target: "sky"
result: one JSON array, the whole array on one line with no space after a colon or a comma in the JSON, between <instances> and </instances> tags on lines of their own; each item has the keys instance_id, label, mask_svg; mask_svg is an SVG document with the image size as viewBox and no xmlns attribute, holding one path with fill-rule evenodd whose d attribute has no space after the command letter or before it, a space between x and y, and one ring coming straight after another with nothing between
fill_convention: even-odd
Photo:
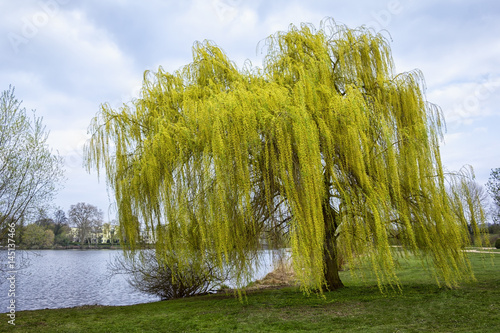
<instances>
[{"instance_id":1,"label":"sky","mask_svg":"<svg viewBox=\"0 0 500 333\"><path fill-rule=\"evenodd\" d=\"M15 94L27 110L35 109L50 132L48 144L65 159L66 181L53 204L67 212L71 205L84 201L105 211L105 222L115 218L112 194L107 190L103 174L99 179L96 172L86 173L82 163L83 147L88 137L87 128L103 102L117 107L139 96L144 70L156 71L160 65L170 73L191 62L193 42L211 39L241 68L248 58L255 66L261 66L263 55L258 47L259 42L278 31L286 31L291 24L311 23L318 28L323 19L330 17L338 23L354 28L364 25L385 35L389 39L397 73L420 69L426 79L426 98L441 107L446 121L446 130L441 148L443 166L448 170L455 171L468 164L474 168L477 182L482 186L487 182L491 169L500 167L500 2L496 0L419 0L308 1L262 0L147 0L143 1L121 0L0 0L0 91L15 87Z\"/></svg>"}]
</instances>

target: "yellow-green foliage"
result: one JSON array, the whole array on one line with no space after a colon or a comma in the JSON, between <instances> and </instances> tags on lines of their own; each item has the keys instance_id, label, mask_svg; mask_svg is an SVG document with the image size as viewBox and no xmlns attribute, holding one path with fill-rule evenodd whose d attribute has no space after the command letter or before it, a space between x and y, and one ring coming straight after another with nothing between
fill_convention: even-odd
<instances>
[{"instance_id":1,"label":"yellow-green foliage","mask_svg":"<svg viewBox=\"0 0 500 333\"><path fill-rule=\"evenodd\" d=\"M230 262L242 277L251 272L250 258L257 253L262 235L267 235L268 242L291 246L295 271L304 288L323 286L326 211L335 218L335 237L341 254L352 264L359 254L369 256L380 282L396 282L389 238L396 235L403 248L410 252L423 253L434 261L438 278L450 286L471 273L462 249L469 241L467 230L453 211L440 159L439 144L443 122L439 108L425 100L422 74L417 71L395 75L389 46L385 38L364 28L351 29L326 21L318 31L308 24L268 37L263 47L267 52L262 68L239 68L212 42L196 43L193 48L193 62L173 73L167 73L160 67L156 73L146 71L141 97L115 111L106 103L90 126L92 137L86 148L88 166L105 170L107 179L116 196L120 223L129 241L137 238L139 220L155 233L158 255L175 251L179 266L203 255L221 266ZM474 229L481 222L474 219Z\"/></svg>"}]
</instances>

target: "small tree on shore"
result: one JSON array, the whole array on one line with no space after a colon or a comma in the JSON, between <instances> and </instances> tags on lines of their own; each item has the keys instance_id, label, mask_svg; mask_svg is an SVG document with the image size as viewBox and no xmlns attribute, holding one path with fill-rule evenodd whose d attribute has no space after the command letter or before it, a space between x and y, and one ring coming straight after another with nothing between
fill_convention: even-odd
<instances>
[{"instance_id":1,"label":"small tree on shore","mask_svg":"<svg viewBox=\"0 0 500 333\"><path fill-rule=\"evenodd\" d=\"M112 275L121 274L126 275L130 285L134 288L142 292L153 295L158 296L163 300L180 298L203 294L215 290L227 280L229 276L209 262L199 266L199 261L193 260L190 265L181 268L176 262L175 255L167 263L157 256L154 250L142 250L129 256L116 256L109 266Z\"/></svg>"}]
</instances>

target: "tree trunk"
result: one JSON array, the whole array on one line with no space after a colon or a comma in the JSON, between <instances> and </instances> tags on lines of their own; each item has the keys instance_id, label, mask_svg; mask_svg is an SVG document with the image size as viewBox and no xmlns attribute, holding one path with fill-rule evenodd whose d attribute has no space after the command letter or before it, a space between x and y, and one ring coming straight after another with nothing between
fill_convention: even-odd
<instances>
[{"instance_id":1,"label":"tree trunk","mask_svg":"<svg viewBox=\"0 0 500 333\"><path fill-rule=\"evenodd\" d=\"M324 255L324 261L325 265L324 270L324 274L327 290L331 291L342 288L344 286L339 276L339 270L337 253L337 239L335 232L337 227L336 218L336 213L327 202L323 204L323 214L325 225Z\"/></svg>"},{"instance_id":2,"label":"tree trunk","mask_svg":"<svg viewBox=\"0 0 500 333\"><path fill-rule=\"evenodd\" d=\"M339 276L339 270L337 258L336 239L330 240L330 241L325 238L324 250L325 272L324 270L326 286L328 290L335 290L344 287L344 286Z\"/></svg>"}]
</instances>

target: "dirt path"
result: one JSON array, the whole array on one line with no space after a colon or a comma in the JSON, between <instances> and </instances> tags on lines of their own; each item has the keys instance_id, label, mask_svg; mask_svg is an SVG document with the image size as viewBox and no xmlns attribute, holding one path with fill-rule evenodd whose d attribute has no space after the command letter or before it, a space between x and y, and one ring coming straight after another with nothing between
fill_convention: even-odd
<instances>
[{"instance_id":1,"label":"dirt path","mask_svg":"<svg viewBox=\"0 0 500 333\"><path fill-rule=\"evenodd\" d=\"M470 250L464 250L465 252L478 253L493 253L500 254L500 252L498 251L483 251L472 249Z\"/></svg>"}]
</instances>

